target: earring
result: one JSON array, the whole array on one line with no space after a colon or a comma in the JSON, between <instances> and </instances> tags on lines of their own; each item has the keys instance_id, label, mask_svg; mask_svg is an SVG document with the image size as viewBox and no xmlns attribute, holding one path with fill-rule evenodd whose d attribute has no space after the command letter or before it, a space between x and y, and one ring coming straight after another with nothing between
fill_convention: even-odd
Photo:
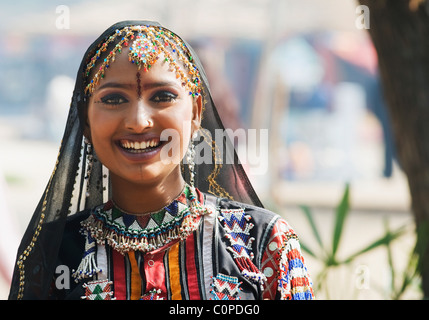
<instances>
[{"instance_id":1,"label":"earring","mask_svg":"<svg viewBox=\"0 0 429 320\"><path fill-rule=\"evenodd\" d=\"M108 201L109 197L109 170L103 164L102 167L102 171L103 177L102 181L103 199L103 203L105 203Z\"/></svg>"},{"instance_id":2,"label":"earring","mask_svg":"<svg viewBox=\"0 0 429 320\"><path fill-rule=\"evenodd\" d=\"M85 137L86 152L87 168L85 177L86 183L86 197L89 197L90 193L89 191L90 187L90 178L92 169L93 161L93 150L91 142L86 138Z\"/></svg>"},{"instance_id":3,"label":"earring","mask_svg":"<svg viewBox=\"0 0 429 320\"><path fill-rule=\"evenodd\" d=\"M197 136L197 134L198 133L194 132L187 151L187 162L189 171L190 179L190 184L193 188L194 184L195 174L195 164L194 160L195 156L195 146L193 142L193 138L194 140Z\"/></svg>"}]
</instances>

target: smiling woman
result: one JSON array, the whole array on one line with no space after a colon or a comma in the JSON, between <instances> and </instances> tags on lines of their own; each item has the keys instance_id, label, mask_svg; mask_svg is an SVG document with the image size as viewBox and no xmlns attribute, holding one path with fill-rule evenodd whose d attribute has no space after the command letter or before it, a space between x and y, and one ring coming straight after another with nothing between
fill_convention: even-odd
<instances>
[{"instance_id":1,"label":"smiling woman","mask_svg":"<svg viewBox=\"0 0 429 320\"><path fill-rule=\"evenodd\" d=\"M124 21L111 26L89 47L79 69L67 124L54 171L20 245L9 299L138 299L147 300L174 299L313 299L312 284L302 257L298 239L292 228L278 215L264 209L239 162L223 164L216 143L209 138L216 130L224 130L211 96L204 70L191 47L174 33L156 23L144 21ZM212 151L210 161L198 161L194 143L198 139ZM223 145L231 147L231 142L224 137Z\"/></svg>"},{"instance_id":2,"label":"smiling woman","mask_svg":"<svg viewBox=\"0 0 429 320\"><path fill-rule=\"evenodd\" d=\"M165 54L161 51L158 56L160 61L151 65L150 71L139 71L126 54L118 54L114 63L110 65L99 85L92 88L88 103L85 135L93 145L98 158L109 170L112 189L112 198L118 206L129 212L141 213L159 210L172 201L181 193L185 183L179 165L187 150L193 133L199 129L201 120L202 104L201 96L193 97L182 83L183 79L177 78L175 72L171 72L171 65L165 61ZM161 158L161 150L166 142L160 139L162 132L168 129L173 130L181 137L171 142L179 142L178 146L172 146L172 150L181 150L174 158L168 165ZM183 131L183 123L191 123L188 131ZM98 67L97 62L93 68Z\"/></svg>"}]
</instances>

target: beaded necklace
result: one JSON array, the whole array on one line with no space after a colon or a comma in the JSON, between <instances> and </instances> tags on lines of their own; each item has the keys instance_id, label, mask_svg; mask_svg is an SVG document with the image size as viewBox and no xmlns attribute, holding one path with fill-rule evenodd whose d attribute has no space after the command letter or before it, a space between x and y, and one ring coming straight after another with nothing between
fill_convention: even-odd
<instances>
[{"instance_id":1,"label":"beaded necklace","mask_svg":"<svg viewBox=\"0 0 429 320\"><path fill-rule=\"evenodd\" d=\"M112 201L95 208L88 218L81 223L82 227L81 232L86 237L85 249L81 263L72 275L76 281L93 276L101 271L96 262L96 245L108 245L123 255L130 251L139 251L144 253L158 249L176 240L184 240L197 229L201 216L213 212L213 208L201 204L198 199L196 190L193 186L185 185L184 190L178 198L158 212L140 216L124 213L114 206Z\"/></svg>"},{"instance_id":2,"label":"beaded necklace","mask_svg":"<svg viewBox=\"0 0 429 320\"><path fill-rule=\"evenodd\" d=\"M110 201L104 205L96 208L93 212L82 224L83 230L100 245L106 243L114 249L123 254L129 251L135 251L148 252L159 248L177 239L184 239L188 236L196 229L200 216L206 213L207 209L198 201L195 189L187 185L179 197L160 211L140 216L125 213L119 209Z\"/></svg>"}]
</instances>

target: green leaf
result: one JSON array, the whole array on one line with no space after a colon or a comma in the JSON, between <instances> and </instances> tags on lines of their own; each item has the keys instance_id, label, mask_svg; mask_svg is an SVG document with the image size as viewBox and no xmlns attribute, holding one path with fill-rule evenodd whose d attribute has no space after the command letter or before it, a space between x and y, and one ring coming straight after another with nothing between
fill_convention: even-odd
<instances>
[{"instance_id":1,"label":"green leaf","mask_svg":"<svg viewBox=\"0 0 429 320\"><path fill-rule=\"evenodd\" d=\"M333 238L331 259L335 260L335 256L339 245L341 236L346 218L349 211L349 184L347 184L342 198L341 201L337 207L336 212L336 216L334 232Z\"/></svg>"},{"instance_id":2,"label":"green leaf","mask_svg":"<svg viewBox=\"0 0 429 320\"><path fill-rule=\"evenodd\" d=\"M314 236L316 238L317 242L322 250L323 250L323 244L320 235L318 231L314 220L313 215L309 207L304 205L302 205L300 206L304 213L309 223Z\"/></svg>"},{"instance_id":3,"label":"green leaf","mask_svg":"<svg viewBox=\"0 0 429 320\"><path fill-rule=\"evenodd\" d=\"M406 229L406 226L403 226L394 231L393 232L388 230L382 237L374 241L362 249L351 255L346 259L345 258L344 263L348 263L355 259L357 257L378 247L383 246L387 246L393 241L405 233Z\"/></svg>"},{"instance_id":4,"label":"green leaf","mask_svg":"<svg viewBox=\"0 0 429 320\"><path fill-rule=\"evenodd\" d=\"M316 254L306 245L300 240L300 243L301 249L310 255L315 258L318 258Z\"/></svg>"},{"instance_id":5,"label":"green leaf","mask_svg":"<svg viewBox=\"0 0 429 320\"><path fill-rule=\"evenodd\" d=\"M417 269L418 267L419 272L423 272L422 268L424 263L425 263L427 247L429 242L429 221L424 221L426 222L419 222L419 223L416 228L416 243L413 252L419 257L418 262Z\"/></svg>"}]
</instances>

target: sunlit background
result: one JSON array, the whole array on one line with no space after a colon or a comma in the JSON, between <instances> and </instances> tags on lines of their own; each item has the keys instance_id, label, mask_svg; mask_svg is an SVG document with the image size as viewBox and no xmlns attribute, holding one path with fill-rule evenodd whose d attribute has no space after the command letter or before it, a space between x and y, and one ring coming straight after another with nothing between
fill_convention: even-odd
<instances>
[{"instance_id":1,"label":"sunlit background","mask_svg":"<svg viewBox=\"0 0 429 320\"><path fill-rule=\"evenodd\" d=\"M335 210L343 194L346 183L350 184L351 211L345 223L338 254L346 257L382 236L387 223L391 229L412 225L406 178L396 163L388 116L377 71L377 56L366 30L358 27L357 1L351 0L232 0L82 1L4 1L0 7L0 226L0 298L7 298L12 270L19 241L40 198L53 168L62 136L77 71L81 59L88 45L110 25L121 20L142 19L158 21L184 38L197 50L208 74L213 96L227 128L269 129L268 172L250 176L266 207L281 214L294 228L303 242L314 251L321 251L301 206L306 205L311 209L323 242L329 247L334 227ZM390 256L384 246L361 255L346 266L338 267L315 296L320 299L391 299L392 265L400 275L407 263L414 240L413 232L408 232L393 244ZM323 267L319 260L303 252L314 281ZM418 289L412 286L402 298L420 298Z\"/></svg>"}]
</instances>

